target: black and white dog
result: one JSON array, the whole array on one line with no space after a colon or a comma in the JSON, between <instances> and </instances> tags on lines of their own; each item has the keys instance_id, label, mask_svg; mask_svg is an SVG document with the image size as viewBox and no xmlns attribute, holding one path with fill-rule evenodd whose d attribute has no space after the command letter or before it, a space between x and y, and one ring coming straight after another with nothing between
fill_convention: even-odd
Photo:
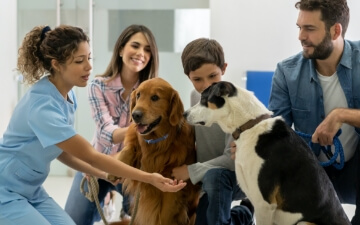
<instances>
[{"instance_id":1,"label":"black and white dog","mask_svg":"<svg viewBox=\"0 0 360 225\"><path fill-rule=\"evenodd\" d=\"M236 174L239 185L254 206L256 223L260 225L281 225L304 224L331 225L342 225L351 224L343 209L331 182L312 151L308 146L284 121L280 116L272 118L272 113L251 92L224 81L212 85L202 93L200 102L185 112L184 115L189 123L208 126L217 122L224 132L233 133L237 147L235 165Z\"/></svg>"}]
</instances>

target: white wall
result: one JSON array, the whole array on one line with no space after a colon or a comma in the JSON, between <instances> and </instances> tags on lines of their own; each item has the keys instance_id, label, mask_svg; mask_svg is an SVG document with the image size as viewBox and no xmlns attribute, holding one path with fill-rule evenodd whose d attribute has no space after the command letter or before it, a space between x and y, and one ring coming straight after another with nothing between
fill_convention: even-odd
<instances>
[{"instance_id":1,"label":"white wall","mask_svg":"<svg viewBox=\"0 0 360 225\"><path fill-rule=\"evenodd\" d=\"M14 107L17 101L17 83L15 82L16 74L14 70L16 68L17 54L17 28L16 23L17 1L13 0L0 0L0 68L0 75L1 79L0 86L0 98L1 102L0 107L0 137L1 137L6 128Z\"/></svg>"},{"instance_id":2,"label":"white wall","mask_svg":"<svg viewBox=\"0 0 360 225\"><path fill-rule=\"evenodd\" d=\"M298 30L296 23L298 11L294 6L297 0L290 1L278 0L253 0L249 1L241 0L210 0L211 16L211 37L220 42L224 49L225 55L225 59L228 63L226 74L223 79L234 82L241 86L245 87L245 74L247 70L275 70L277 63L282 60L301 51L301 45L297 38ZM350 24L346 35L346 39L355 40L360 40L360 0L348 0L348 4L350 9Z\"/></svg>"}]
</instances>

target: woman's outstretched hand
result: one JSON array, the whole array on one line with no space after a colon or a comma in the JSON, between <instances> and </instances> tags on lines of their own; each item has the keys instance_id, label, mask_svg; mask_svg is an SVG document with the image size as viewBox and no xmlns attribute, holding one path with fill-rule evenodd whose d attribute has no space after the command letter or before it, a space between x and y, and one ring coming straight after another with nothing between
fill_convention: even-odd
<instances>
[{"instance_id":1,"label":"woman's outstretched hand","mask_svg":"<svg viewBox=\"0 0 360 225\"><path fill-rule=\"evenodd\" d=\"M151 184L159 189L164 192L176 192L182 189L186 186L186 182L181 181L183 180L178 181L175 179L176 180L171 180L173 179L163 177L161 174L156 173L152 173L152 177Z\"/></svg>"}]
</instances>

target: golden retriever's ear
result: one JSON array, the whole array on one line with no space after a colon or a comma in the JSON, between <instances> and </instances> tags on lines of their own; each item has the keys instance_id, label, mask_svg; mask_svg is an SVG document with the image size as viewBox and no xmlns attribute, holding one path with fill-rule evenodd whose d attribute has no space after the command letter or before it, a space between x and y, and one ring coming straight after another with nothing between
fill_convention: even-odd
<instances>
[{"instance_id":1,"label":"golden retriever's ear","mask_svg":"<svg viewBox=\"0 0 360 225\"><path fill-rule=\"evenodd\" d=\"M136 104L136 90L133 90L130 97L130 111L131 113Z\"/></svg>"},{"instance_id":2,"label":"golden retriever's ear","mask_svg":"<svg viewBox=\"0 0 360 225\"><path fill-rule=\"evenodd\" d=\"M183 116L184 110L183 104L177 91L173 91L172 97L171 99L170 112L169 121L172 126L177 126L175 125L179 124Z\"/></svg>"}]
</instances>

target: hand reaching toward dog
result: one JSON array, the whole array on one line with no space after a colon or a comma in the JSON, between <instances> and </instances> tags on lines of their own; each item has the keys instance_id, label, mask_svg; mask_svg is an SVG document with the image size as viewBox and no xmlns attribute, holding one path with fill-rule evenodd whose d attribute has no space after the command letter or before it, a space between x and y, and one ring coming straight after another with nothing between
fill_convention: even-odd
<instances>
[{"instance_id":1,"label":"hand reaching toward dog","mask_svg":"<svg viewBox=\"0 0 360 225\"><path fill-rule=\"evenodd\" d=\"M172 171L172 172L171 176L176 179L179 180L188 180L190 178L189 175L187 165L182 165L182 166L174 168Z\"/></svg>"},{"instance_id":2,"label":"hand reaching toward dog","mask_svg":"<svg viewBox=\"0 0 360 225\"><path fill-rule=\"evenodd\" d=\"M186 186L186 182L184 182L181 180L179 181L175 179L176 180L171 180L173 179L163 177L161 174L156 173L152 173L152 178L150 183L159 189L164 192L176 192L180 190Z\"/></svg>"},{"instance_id":3,"label":"hand reaching toward dog","mask_svg":"<svg viewBox=\"0 0 360 225\"><path fill-rule=\"evenodd\" d=\"M152 175L151 179L149 183L164 192L176 192L180 190L186 186L186 182L184 182L181 180L178 181L177 179L171 180L173 179L163 177L161 174L155 173L150 174ZM123 183L124 179L125 178L120 178L106 173L106 180L114 185L116 185L120 183Z\"/></svg>"}]
</instances>

